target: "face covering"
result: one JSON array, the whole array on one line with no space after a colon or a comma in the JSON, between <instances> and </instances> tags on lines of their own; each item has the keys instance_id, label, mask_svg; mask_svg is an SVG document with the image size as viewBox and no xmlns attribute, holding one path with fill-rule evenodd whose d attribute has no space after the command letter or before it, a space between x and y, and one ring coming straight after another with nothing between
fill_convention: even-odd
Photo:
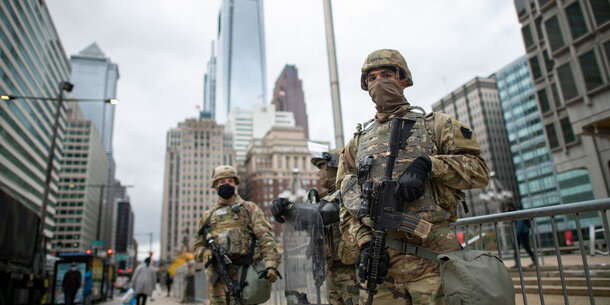
<instances>
[{"instance_id":1,"label":"face covering","mask_svg":"<svg viewBox=\"0 0 610 305\"><path fill-rule=\"evenodd\" d=\"M380 123L385 122L391 115L400 116L408 110L409 104L403 94L403 90L396 79L385 79L381 78L375 80L368 86L369 90L369 94L376 105L377 112L374 118Z\"/></svg>"},{"instance_id":2,"label":"face covering","mask_svg":"<svg viewBox=\"0 0 610 305\"><path fill-rule=\"evenodd\" d=\"M77 270L77 267L71 267L70 270L75 271Z\"/></svg>"},{"instance_id":3,"label":"face covering","mask_svg":"<svg viewBox=\"0 0 610 305\"><path fill-rule=\"evenodd\" d=\"M218 195L222 198L226 200L232 197L235 193L235 189L232 185L228 184L222 184L224 185L220 185L218 189Z\"/></svg>"}]
</instances>

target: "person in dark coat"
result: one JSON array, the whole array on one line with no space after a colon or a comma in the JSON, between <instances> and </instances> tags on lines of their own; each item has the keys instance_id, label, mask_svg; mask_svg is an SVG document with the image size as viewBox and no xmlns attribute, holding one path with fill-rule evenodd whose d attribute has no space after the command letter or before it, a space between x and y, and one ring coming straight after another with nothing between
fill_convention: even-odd
<instances>
[{"instance_id":1,"label":"person in dark coat","mask_svg":"<svg viewBox=\"0 0 610 305\"><path fill-rule=\"evenodd\" d=\"M68 305L73 305L76 294L81 285L82 274L77 268L76 262L72 262L70 269L64 275L62 283L62 288L64 292L65 304Z\"/></svg>"},{"instance_id":2,"label":"person in dark coat","mask_svg":"<svg viewBox=\"0 0 610 305\"><path fill-rule=\"evenodd\" d=\"M519 248L522 246L526 251L532 260L532 264L528 265L531 267L535 266L536 260L533 252L529 244L531 223L530 219L520 219L515 221L515 231L517 238L516 244L513 239L513 247L515 251L514 257L515 261L515 266L511 267L516 269L517 265L517 261L519 253ZM517 210L513 204L509 203L507 206L507 211L513 211Z\"/></svg>"}]
</instances>

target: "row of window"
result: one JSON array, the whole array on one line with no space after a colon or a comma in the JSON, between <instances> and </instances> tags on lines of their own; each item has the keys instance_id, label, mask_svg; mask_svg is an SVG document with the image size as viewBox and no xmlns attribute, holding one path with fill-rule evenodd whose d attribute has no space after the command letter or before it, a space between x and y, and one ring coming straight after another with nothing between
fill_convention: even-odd
<instances>
[{"instance_id":1,"label":"row of window","mask_svg":"<svg viewBox=\"0 0 610 305\"><path fill-rule=\"evenodd\" d=\"M561 121L559 122L563 137L563 140L566 145L577 142L577 138L575 135L570 121L568 117L566 117L559 120ZM554 123L550 123L545 126L549 147L552 149L558 148L560 145L555 125Z\"/></svg>"}]
</instances>

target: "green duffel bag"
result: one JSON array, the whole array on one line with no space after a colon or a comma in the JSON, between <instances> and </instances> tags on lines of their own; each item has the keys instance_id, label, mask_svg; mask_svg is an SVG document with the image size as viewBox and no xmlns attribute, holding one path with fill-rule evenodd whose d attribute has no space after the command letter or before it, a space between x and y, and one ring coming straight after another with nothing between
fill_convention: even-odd
<instances>
[{"instance_id":1,"label":"green duffel bag","mask_svg":"<svg viewBox=\"0 0 610 305\"><path fill-rule=\"evenodd\" d=\"M260 304L269 300L271 293L271 283L267 280L265 278L259 279L259 272L265 271L265 266L262 262L256 265L241 266L239 270L240 278L243 278L243 273L245 269L245 280L242 286L242 300L243 304Z\"/></svg>"},{"instance_id":2,"label":"green duffel bag","mask_svg":"<svg viewBox=\"0 0 610 305\"><path fill-rule=\"evenodd\" d=\"M440 263L440 270L442 281L442 285L448 305L486 304L503 305L515 305L515 294L512 280L506 267L498 255L492 252L477 250L462 250L448 253L438 254L437 259Z\"/></svg>"}]
</instances>

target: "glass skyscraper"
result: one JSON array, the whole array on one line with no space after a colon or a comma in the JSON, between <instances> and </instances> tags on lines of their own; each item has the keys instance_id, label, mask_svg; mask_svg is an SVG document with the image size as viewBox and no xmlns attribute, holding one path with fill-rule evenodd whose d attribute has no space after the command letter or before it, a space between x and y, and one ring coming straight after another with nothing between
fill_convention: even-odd
<instances>
[{"instance_id":1,"label":"glass skyscraper","mask_svg":"<svg viewBox=\"0 0 610 305\"><path fill-rule=\"evenodd\" d=\"M594 199L593 190L587 169L577 169L564 172L558 174L551 154L546 143L543 122L538 106L535 89L531 79L528 64L528 59L526 54L495 73L514 166L523 209L569 203ZM595 213L584 213L581 217L582 225L599 224L599 219ZM543 222L537 222L543 231L550 230L548 220ZM568 222L573 228L574 222Z\"/></svg>"},{"instance_id":2,"label":"glass skyscraper","mask_svg":"<svg viewBox=\"0 0 610 305\"><path fill-rule=\"evenodd\" d=\"M53 98L57 97L59 83L69 80L70 66L44 1L0 1L0 94L19 96L31 96ZM7 101L0 100L0 189L36 213L40 213L48 157L50 146L56 105L53 100L16 99ZM52 173L51 186L45 227L49 236L55 222L55 210L57 186L61 155L62 141L65 131L65 107L61 111L58 139Z\"/></svg>"},{"instance_id":3,"label":"glass skyscraper","mask_svg":"<svg viewBox=\"0 0 610 305\"><path fill-rule=\"evenodd\" d=\"M116 98L116 93L117 83L119 76L118 66L107 58L96 43L93 43L79 53L70 57L72 68L71 81L74 85L74 89L72 93L72 97L87 99L105 99ZM112 154L112 144L114 120L115 105L99 102L82 102L80 106L87 120L92 120L102 138L104 149L108 154Z\"/></svg>"},{"instance_id":4,"label":"glass skyscraper","mask_svg":"<svg viewBox=\"0 0 610 305\"><path fill-rule=\"evenodd\" d=\"M266 59L263 12L263 0L223 0L219 18L217 75L219 79L217 83L219 90L216 101L215 118L217 122L222 123L226 122L228 114L231 110L237 108L250 110L253 104L262 104L267 102L266 89Z\"/></svg>"}]
</instances>

